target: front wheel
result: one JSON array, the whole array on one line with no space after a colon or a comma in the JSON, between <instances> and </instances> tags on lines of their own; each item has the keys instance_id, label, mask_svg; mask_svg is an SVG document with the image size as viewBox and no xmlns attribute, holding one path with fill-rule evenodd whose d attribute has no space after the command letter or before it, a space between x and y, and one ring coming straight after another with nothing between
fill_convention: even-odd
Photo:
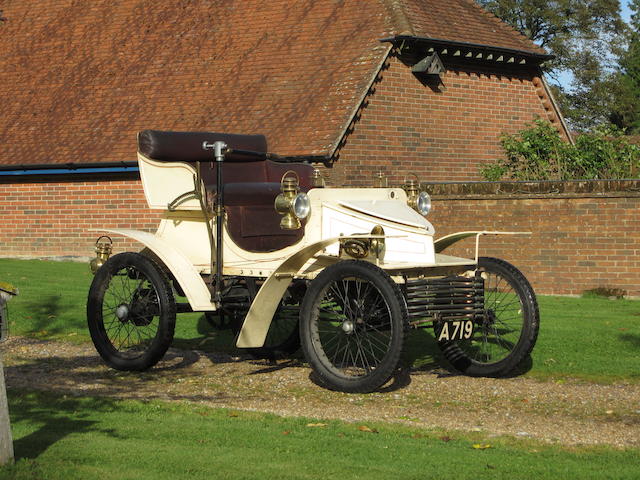
<instances>
[{"instance_id":1,"label":"front wheel","mask_svg":"<svg viewBox=\"0 0 640 480\"><path fill-rule=\"evenodd\" d=\"M128 252L112 256L97 272L90 288L87 306L88 327L96 349L107 364L113 368L120 370L138 371L145 370L156 364L166 352L173 338L176 318L176 306L171 287L161 268L152 260L141 254Z\"/></svg>"},{"instance_id":2,"label":"front wheel","mask_svg":"<svg viewBox=\"0 0 640 480\"><path fill-rule=\"evenodd\" d=\"M300 325L301 344L306 358L318 376L321 383L328 388L350 393L366 393L377 389L389 380L398 367L401 358L408 323L406 308L399 288L384 271L370 263L362 261L341 261L324 269L309 286L301 306Z\"/></svg>"},{"instance_id":3,"label":"front wheel","mask_svg":"<svg viewBox=\"0 0 640 480\"><path fill-rule=\"evenodd\" d=\"M481 257L478 261L478 270L484 286L484 306L481 314L475 320L473 334L469 339L452 341L440 341L438 344L443 354L456 370L470 376L498 377L507 375L517 368L533 349L537 338L539 327L539 312L535 294L531 286L524 276L517 268L505 261L493 258ZM436 325L436 339L440 336L441 326Z\"/></svg>"}]
</instances>

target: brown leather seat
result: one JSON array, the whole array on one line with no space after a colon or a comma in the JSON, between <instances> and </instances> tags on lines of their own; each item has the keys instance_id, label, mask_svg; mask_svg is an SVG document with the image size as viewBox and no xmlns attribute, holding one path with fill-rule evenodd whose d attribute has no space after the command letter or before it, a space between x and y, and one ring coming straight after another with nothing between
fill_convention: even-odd
<instances>
[{"instance_id":1,"label":"brown leather seat","mask_svg":"<svg viewBox=\"0 0 640 480\"><path fill-rule=\"evenodd\" d=\"M267 145L265 137L261 135L239 135L208 132L163 132L151 130L146 130L138 134L138 150L144 155L155 160L193 163L198 161L207 163L201 165L201 174L210 201L216 196L216 165L211 151L202 150L202 142L224 141L232 149L246 150L252 153L226 155L223 167L223 179L225 187L225 207L227 215L227 229L234 242L243 249L255 252L264 252L275 251L297 243L302 238L304 227L298 230L283 230L279 227L281 216L275 211L273 203L280 190L280 184L283 174L289 170L295 171L300 179L300 190L306 193L311 187L311 178L313 169L310 165L299 163L281 163L268 160Z\"/></svg>"},{"instance_id":2,"label":"brown leather seat","mask_svg":"<svg viewBox=\"0 0 640 480\"><path fill-rule=\"evenodd\" d=\"M312 166L300 163L279 163L267 160L258 162L239 162L224 164L223 173L225 188L225 207L227 215L227 229L234 242L243 249L255 252L266 252L275 251L297 243L303 237L304 227L297 230L284 230L280 228L281 216L274 210L274 200L281 190L280 184L283 174L289 170L295 171L300 179L300 191L307 192L311 187ZM203 167L202 175L210 200L214 197L216 189L216 166L212 164Z\"/></svg>"}]
</instances>

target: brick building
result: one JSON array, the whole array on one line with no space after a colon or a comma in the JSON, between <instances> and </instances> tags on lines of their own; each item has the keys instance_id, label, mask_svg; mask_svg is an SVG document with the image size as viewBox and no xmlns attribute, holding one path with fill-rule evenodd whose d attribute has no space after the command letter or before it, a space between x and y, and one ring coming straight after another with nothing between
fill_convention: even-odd
<instances>
[{"instance_id":1,"label":"brick building","mask_svg":"<svg viewBox=\"0 0 640 480\"><path fill-rule=\"evenodd\" d=\"M135 133L142 129L203 130L266 134L272 152L291 159L323 162L330 185L370 185L375 171L385 171L392 183L399 183L408 172L415 173L424 181L479 179L477 167L500 156L499 134L518 130L536 117L548 118L565 135L565 126L541 76L540 64L547 59L546 53L470 0L203 0L153 2L149 0L5 0L0 3L5 21L0 22L0 99L0 211L8 221L0 224L0 255L90 255L92 234L87 229L100 226L155 229L158 215L147 210L135 164Z\"/></svg>"}]
</instances>

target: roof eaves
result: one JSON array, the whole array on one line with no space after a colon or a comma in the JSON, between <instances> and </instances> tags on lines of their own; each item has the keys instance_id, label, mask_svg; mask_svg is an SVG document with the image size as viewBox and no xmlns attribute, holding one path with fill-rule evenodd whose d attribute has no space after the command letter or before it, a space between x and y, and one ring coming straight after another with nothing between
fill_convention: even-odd
<instances>
[{"instance_id":1,"label":"roof eaves","mask_svg":"<svg viewBox=\"0 0 640 480\"><path fill-rule=\"evenodd\" d=\"M491 45L473 43L447 40L438 38L422 37L410 35L399 35L392 37L381 38L379 42L388 42L394 44L404 41L414 41L436 45L484 50L506 54L523 56L534 59L540 63L553 59L555 55L543 54L521 49L516 49Z\"/></svg>"}]
</instances>

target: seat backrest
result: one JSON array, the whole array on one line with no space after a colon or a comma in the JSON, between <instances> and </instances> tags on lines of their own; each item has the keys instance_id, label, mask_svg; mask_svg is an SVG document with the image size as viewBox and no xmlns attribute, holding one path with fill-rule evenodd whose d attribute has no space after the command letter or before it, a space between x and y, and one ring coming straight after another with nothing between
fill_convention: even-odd
<instances>
[{"instance_id":1,"label":"seat backrest","mask_svg":"<svg viewBox=\"0 0 640 480\"><path fill-rule=\"evenodd\" d=\"M146 157L158 161L181 162L214 162L213 151L203 149L203 142L212 143L219 141L225 142L232 151L224 157L226 162L251 162L264 160L268 151L266 137L262 135L244 135L210 132L181 132L149 130L145 130L138 133L138 151ZM239 154L233 149L255 152L255 156L249 153Z\"/></svg>"}]
</instances>

